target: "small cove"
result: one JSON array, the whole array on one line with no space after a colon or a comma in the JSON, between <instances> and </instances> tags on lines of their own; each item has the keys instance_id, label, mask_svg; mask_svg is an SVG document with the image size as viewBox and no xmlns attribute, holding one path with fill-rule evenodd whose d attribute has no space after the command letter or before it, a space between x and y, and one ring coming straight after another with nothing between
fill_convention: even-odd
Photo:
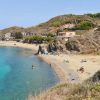
<instances>
[{"instance_id":1,"label":"small cove","mask_svg":"<svg viewBox=\"0 0 100 100\"><path fill-rule=\"evenodd\" d=\"M39 93L39 92L44 90L55 85L59 80L53 69L48 64L44 62L34 55L33 56L33 52L31 50L20 48L4 47L0 47L0 100L26 100L26 98L30 95L34 95ZM34 69L32 69L32 65L35 65Z\"/></svg>"}]
</instances>

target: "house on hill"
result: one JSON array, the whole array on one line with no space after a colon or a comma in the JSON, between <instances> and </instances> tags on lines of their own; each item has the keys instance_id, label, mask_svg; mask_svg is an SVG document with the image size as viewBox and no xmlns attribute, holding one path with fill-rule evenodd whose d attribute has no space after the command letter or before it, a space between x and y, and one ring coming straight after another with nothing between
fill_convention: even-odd
<instances>
[{"instance_id":1,"label":"house on hill","mask_svg":"<svg viewBox=\"0 0 100 100\"><path fill-rule=\"evenodd\" d=\"M5 40L13 40L15 38L13 34L14 33L8 32L10 33L6 33L4 36Z\"/></svg>"},{"instance_id":2,"label":"house on hill","mask_svg":"<svg viewBox=\"0 0 100 100\"><path fill-rule=\"evenodd\" d=\"M61 40L68 41L68 39L76 36L76 32L72 32L68 31L69 32L58 32L56 35L57 40Z\"/></svg>"},{"instance_id":3,"label":"house on hill","mask_svg":"<svg viewBox=\"0 0 100 100\"><path fill-rule=\"evenodd\" d=\"M31 32L22 32L23 37L27 37L35 35Z\"/></svg>"},{"instance_id":4,"label":"house on hill","mask_svg":"<svg viewBox=\"0 0 100 100\"><path fill-rule=\"evenodd\" d=\"M9 32L5 34L4 37L5 40L12 40L16 38L16 36L17 32L15 32ZM29 37L35 35L31 32L18 32L18 33L22 34L22 37Z\"/></svg>"}]
</instances>

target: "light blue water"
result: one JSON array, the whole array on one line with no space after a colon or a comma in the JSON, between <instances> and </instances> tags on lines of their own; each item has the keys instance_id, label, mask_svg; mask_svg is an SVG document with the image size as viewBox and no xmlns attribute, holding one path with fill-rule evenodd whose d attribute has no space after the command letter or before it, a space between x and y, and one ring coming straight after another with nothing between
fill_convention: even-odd
<instances>
[{"instance_id":1,"label":"light blue water","mask_svg":"<svg viewBox=\"0 0 100 100\"><path fill-rule=\"evenodd\" d=\"M27 97L30 95L34 95L47 88L52 86L58 82L58 78L55 74L52 68L47 64L39 59L35 56L33 54L31 50L24 49L20 48L2 47L0 47L0 100L27 100ZM33 63L36 67L33 69L32 70L32 65Z\"/></svg>"}]
</instances>

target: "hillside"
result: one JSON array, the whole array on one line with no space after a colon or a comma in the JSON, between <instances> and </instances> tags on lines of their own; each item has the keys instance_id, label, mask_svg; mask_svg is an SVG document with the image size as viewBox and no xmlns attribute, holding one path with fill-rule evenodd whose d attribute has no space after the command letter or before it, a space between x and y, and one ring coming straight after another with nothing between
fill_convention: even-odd
<instances>
[{"instance_id":1,"label":"hillside","mask_svg":"<svg viewBox=\"0 0 100 100\"><path fill-rule=\"evenodd\" d=\"M93 83L85 83L76 85L74 84L75 85L63 84L58 86L54 88L48 92L45 93L40 96L39 96L36 98L35 99L30 97L29 100L100 100L100 94L99 96L100 90L100 83L97 84Z\"/></svg>"},{"instance_id":2,"label":"hillside","mask_svg":"<svg viewBox=\"0 0 100 100\"><path fill-rule=\"evenodd\" d=\"M89 14L81 15L74 15L70 14L68 15L63 15L55 17L51 19L47 22L39 24L39 25L26 28L18 27L16 27L16 26L1 30L1 33L5 33L13 31L26 31L36 33L38 34L50 32L56 32L57 28L58 29L63 25L68 23L72 23L76 25L76 26L80 24L81 22L86 21L90 22L94 25L99 25L100 23L100 17L99 16L97 17L90 16Z\"/></svg>"},{"instance_id":3,"label":"hillside","mask_svg":"<svg viewBox=\"0 0 100 100\"><path fill-rule=\"evenodd\" d=\"M100 54L100 26L99 28L100 24L100 13L96 13L98 14L91 14L77 15L73 15L71 14L67 15L63 15L55 17L49 20L48 22L42 23L36 26L26 28L14 26L15 27L11 27L6 29L0 30L1 35L9 32L28 32L32 33L36 35L42 35L50 33L54 34L58 32L57 31L61 30L66 31L72 31L76 32L76 34L80 36L76 37L75 37L71 39L65 44L66 43L61 43L63 49L65 49L65 45L66 46L66 50L71 51L78 51L78 53L84 54L88 54L93 53ZM75 25L75 27L71 29L65 29L61 28L65 25L70 23ZM59 44L58 47L59 49Z\"/></svg>"},{"instance_id":4,"label":"hillside","mask_svg":"<svg viewBox=\"0 0 100 100\"><path fill-rule=\"evenodd\" d=\"M14 27L5 28L7 29L0 30L0 33L3 34L10 32L20 32L24 31L24 28L23 27L13 26Z\"/></svg>"},{"instance_id":5,"label":"hillside","mask_svg":"<svg viewBox=\"0 0 100 100\"><path fill-rule=\"evenodd\" d=\"M35 29L37 32L37 33L50 32L55 32L63 26L64 24L71 23L75 24L76 26L80 24L81 22L86 21L90 22L94 25L96 25L97 24L95 19L89 16L85 15L61 15L63 16L58 16L51 19L47 22L45 23L43 23L35 27L32 27L25 29L29 31L31 30L33 33Z\"/></svg>"}]
</instances>

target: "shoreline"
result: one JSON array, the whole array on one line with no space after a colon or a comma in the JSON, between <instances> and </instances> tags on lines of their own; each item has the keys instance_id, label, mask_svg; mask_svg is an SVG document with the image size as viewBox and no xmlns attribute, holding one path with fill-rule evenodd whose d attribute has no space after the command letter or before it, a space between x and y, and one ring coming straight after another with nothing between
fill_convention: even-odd
<instances>
[{"instance_id":1,"label":"shoreline","mask_svg":"<svg viewBox=\"0 0 100 100\"><path fill-rule=\"evenodd\" d=\"M51 59L49 59L51 58L47 56L49 55L38 55L39 59L40 59L45 62L49 64L51 64L51 66L57 75L60 81L60 84L63 83L69 82L67 80L67 76L65 75L64 71L60 66L55 63L53 63Z\"/></svg>"},{"instance_id":2,"label":"shoreline","mask_svg":"<svg viewBox=\"0 0 100 100\"><path fill-rule=\"evenodd\" d=\"M59 56L57 55L53 55L47 54L49 55L38 55L37 57L45 62L49 64L51 64L51 66L57 75L60 81L60 83L80 83L87 79L91 77L99 70L100 70L100 55L76 55L68 54L70 55L60 54ZM9 47L16 47L29 49L33 51L33 53L36 53L38 49L38 45L32 44L22 43L14 41L0 41L0 46ZM80 67L84 67L84 71L85 69L84 73L79 72L77 71ZM80 61L84 60L85 58L86 62L82 62Z\"/></svg>"},{"instance_id":3,"label":"shoreline","mask_svg":"<svg viewBox=\"0 0 100 100\"><path fill-rule=\"evenodd\" d=\"M28 49L33 50L34 54L37 50L38 48L39 47L33 44L22 43L14 41L0 41L0 48L1 46L4 47L15 47Z\"/></svg>"},{"instance_id":4,"label":"shoreline","mask_svg":"<svg viewBox=\"0 0 100 100\"><path fill-rule=\"evenodd\" d=\"M14 41L0 41L0 47L12 47L21 48L33 50L33 53L36 53L38 49L38 45L32 44L22 43ZM66 81L65 75L62 69L60 68L59 67L57 64L53 64L52 67L58 77L60 81L60 83L65 83ZM37 55L38 58L49 64L53 62L49 59L49 58L44 55L40 56L42 55Z\"/></svg>"},{"instance_id":5,"label":"shoreline","mask_svg":"<svg viewBox=\"0 0 100 100\"><path fill-rule=\"evenodd\" d=\"M100 54L99 56L97 55L76 55L68 54L70 55L66 54L67 55L63 54L58 55L60 56L56 55L52 55L48 54L49 55L38 55L37 57L41 60L42 60L47 63L50 64L51 64L51 66L54 71L59 79L59 83L58 81L53 87L49 87L46 91L41 91L41 93L36 96L29 95L28 100L32 100L34 99L38 100L39 96L41 99L41 96L44 97L47 95L52 88L60 84L79 84L93 76L99 69L100 71ZM13 47L29 49L33 51L33 53L36 53L38 49L38 46L37 46L33 44L21 43L13 41L0 41L0 46L9 47ZM81 67L83 66L85 70L84 73L78 72L77 70ZM81 62L84 58L86 61L87 62Z\"/></svg>"}]
</instances>

